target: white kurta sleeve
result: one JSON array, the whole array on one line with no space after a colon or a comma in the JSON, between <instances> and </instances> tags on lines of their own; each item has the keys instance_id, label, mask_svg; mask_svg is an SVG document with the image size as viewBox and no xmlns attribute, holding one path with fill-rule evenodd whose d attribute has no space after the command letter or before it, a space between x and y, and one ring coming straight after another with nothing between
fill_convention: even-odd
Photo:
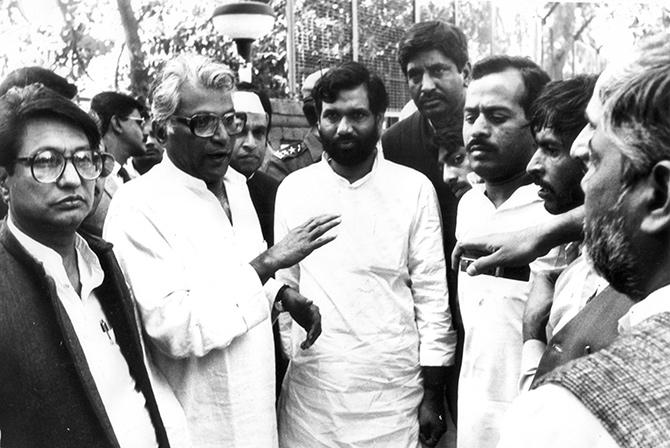
<instances>
[{"instance_id":1,"label":"white kurta sleeve","mask_svg":"<svg viewBox=\"0 0 670 448\"><path fill-rule=\"evenodd\" d=\"M104 237L114 244L114 251L136 298L146 332L155 345L168 356L178 358L203 356L213 349L226 347L237 337L245 333L268 317L269 313L268 301L257 273L248 263L238 262L224 254L218 259L203 261L210 271L215 271L219 275L200 275L196 281L187 274L187 262L180 252L178 236L134 206L113 201L104 226Z\"/></svg>"},{"instance_id":2,"label":"white kurta sleeve","mask_svg":"<svg viewBox=\"0 0 670 448\"><path fill-rule=\"evenodd\" d=\"M415 216L409 238L408 263L416 322L419 334L419 360L421 366L447 366L453 364L456 344L456 334L452 326L451 317L449 308L440 214L436 192L426 178L419 192Z\"/></svg>"},{"instance_id":3,"label":"white kurta sleeve","mask_svg":"<svg viewBox=\"0 0 670 448\"><path fill-rule=\"evenodd\" d=\"M281 241L289 231L287 206L290 201L287 201L287 195L289 195L284 184L279 185L275 202L274 232L275 241ZM300 273L299 263L289 268L277 270L275 277L279 283L285 284L297 290L299 289Z\"/></svg>"}]
</instances>

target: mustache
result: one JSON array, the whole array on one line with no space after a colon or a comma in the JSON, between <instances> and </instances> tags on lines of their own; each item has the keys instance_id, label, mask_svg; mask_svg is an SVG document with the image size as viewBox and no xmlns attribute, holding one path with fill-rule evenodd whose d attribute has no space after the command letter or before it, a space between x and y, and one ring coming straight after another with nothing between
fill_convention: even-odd
<instances>
[{"instance_id":1,"label":"mustache","mask_svg":"<svg viewBox=\"0 0 670 448\"><path fill-rule=\"evenodd\" d=\"M436 91L430 91L432 92L421 93L419 97L419 101L421 102L433 100L441 100L446 101L446 100L445 96L440 93Z\"/></svg>"},{"instance_id":2,"label":"mustache","mask_svg":"<svg viewBox=\"0 0 670 448\"><path fill-rule=\"evenodd\" d=\"M495 150L498 148L497 147L484 140L476 138L473 138L466 144L465 149L467 153L471 152L473 147L476 146L484 147L486 149L491 150Z\"/></svg>"}]
</instances>

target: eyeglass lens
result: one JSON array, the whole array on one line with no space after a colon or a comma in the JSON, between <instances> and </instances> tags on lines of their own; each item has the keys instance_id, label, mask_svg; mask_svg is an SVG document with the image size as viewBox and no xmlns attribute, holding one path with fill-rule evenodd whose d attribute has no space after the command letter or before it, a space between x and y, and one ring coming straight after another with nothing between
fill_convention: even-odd
<instances>
[{"instance_id":1,"label":"eyeglass lens","mask_svg":"<svg viewBox=\"0 0 670 448\"><path fill-rule=\"evenodd\" d=\"M81 150L75 151L70 157L65 157L61 152L53 150L45 150L35 155L32 161L31 168L34 178L38 181L44 183L48 183L56 181L64 172L66 161L70 160L81 178L85 180L93 180L99 177L101 173L103 165L102 157L100 153L92 150Z\"/></svg>"},{"instance_id":2,"label":"eyeglass lens","mask_svg":"<svg viewBox=\"0 0 670 448\"><path fill-rule=\"evenodd\" d=\"M234 135L240 133L246 123L246 114L231 112L220 117L214 114L197 114L191 117L191 125L194 135L201 137L210 137L215 134L219 125L220 120L223 124L224 128L229 135Z\"/></svg>"}]
</instances>

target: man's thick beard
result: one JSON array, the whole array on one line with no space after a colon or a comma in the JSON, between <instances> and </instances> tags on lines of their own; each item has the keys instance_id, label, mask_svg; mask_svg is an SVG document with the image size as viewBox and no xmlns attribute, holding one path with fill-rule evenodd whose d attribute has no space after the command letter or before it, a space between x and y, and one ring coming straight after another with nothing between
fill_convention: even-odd
<instances>
[{"instance_id":1,"label":"man's thick beard","mask_svg":"<svg viewBox=\"0 0 670 448\"><path fill-rule=\"evenodd\" d=\"M626 222L625 217L616 212L611 211L600 216L585 220L585 242L587 253L596 271L603 277L618 291L628 296L633 300L638 301L643 299L642 282L635 268L636 264L635 255L630 237L626 231ZM618 204L612 210L619 209Z\"/></svg>"},{"instance_id":2,"label":"man's thick beard","mask_svg":"<svg viewBox=\"0 0 670 448\"><path fill-rule=\"evenodd\" d=\"M336 162L341 165L349 167L355 166L366 160L374 152L379 136L376 131L368 135L360 138L356 138L356 145L350 148L346 149L341 148L337 139L329 139L321 136L321 140L323 145L324 151Z\"/></svg>"}]
</instances>

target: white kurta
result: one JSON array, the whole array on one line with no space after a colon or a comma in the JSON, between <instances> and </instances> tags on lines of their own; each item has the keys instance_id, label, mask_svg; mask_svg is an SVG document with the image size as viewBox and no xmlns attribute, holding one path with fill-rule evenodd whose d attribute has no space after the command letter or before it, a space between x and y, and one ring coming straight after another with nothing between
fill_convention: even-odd
<instances>
[{"instance_id":1,"label":"white kurta","mask_svg":"<svg viewBox=\"0 0 670 448\"><path fill-rule=\"evenodd\" d=\"M232 226L218 200L206 187L204 182L177 169L168 157L145 175L119 189L110 206L104 228L105 238L114 243L114 249L137 300L145 329L152 342L155 362L172 387L186 414L193 447L247 447L270 448L277 445L274 400L274 358L268 299L275 292L266 293L256 273L248 263L265 248L259 224L243 176L230 168L224 179L233 219Z\"/></svg>"},{"instance_id":2,"label":"white kurta","mask_svg":"<svg viewBox=\"0 0 670 448\"><path fill-rule=\"evenodd\" d=\"M449 312L439 210L434 189L427 179L417 171L383 160L380 155L375 162L372 172L353 184L334 173L325 160L291 174L281 184L277 196L275 216L275 234L279 239L291 228L310 217L324 213L336 213L342 215L342 223L333 230L338 236L335 240L314 252L295 267L276 273L279 280L299 287L300 292L321 307L323 333L311 348L302 351L299 346L305 332L295 324L292 328L291 363L285 379L279 408L280 446L288 448L309 447L418 447L418 409L423 393L419 367L452 365L456 339Z\"/></svg>"},{"instance_id":3,"label":"white kurta","mask_svg":"<svg viewBox=\"0 0 670 448\"><path fill-rule=\"evenodd\" d=\"M459 301L465 332L464 351L459 383L458 422L457 440L459 448L492 448L498 443L500 422L509 405L517 395L523 342L522 337L522 317L531 282L526 282L487 275L471 277L459 270L458 285ZM485 193L485 184L475 184L472 189L463 196L459 204L456 233L457 239L520 230L539 223L550 217L537 193L538 186L528 185L518 188L506 202L496 209ZM543 268L555 268L562 264L555 261L557 250L553 251L530 265L533 272Z\"/></svg>"}]
</instances>

